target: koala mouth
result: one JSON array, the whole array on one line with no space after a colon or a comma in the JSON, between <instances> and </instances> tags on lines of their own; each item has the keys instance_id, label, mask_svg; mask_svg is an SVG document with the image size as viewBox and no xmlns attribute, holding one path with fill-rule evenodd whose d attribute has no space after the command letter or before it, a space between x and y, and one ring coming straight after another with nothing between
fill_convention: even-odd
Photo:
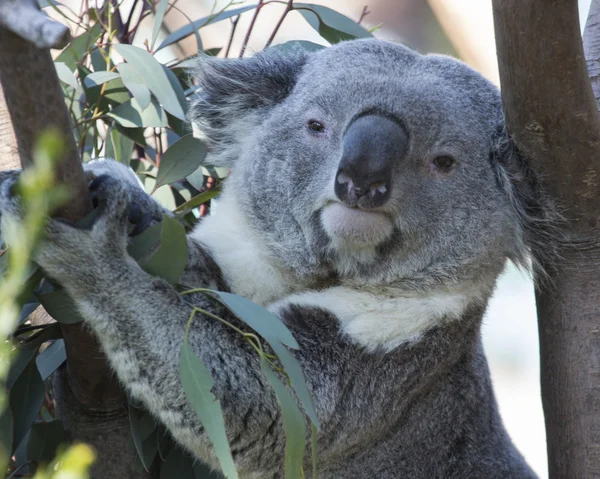
<instances>
[{"instance_id":1,"label":"koala mouth","mask_svg":"<svg viewBox=\"0 0 600 479\"><path fill-rule=\"evenodd\" d=\"M375 246L381 243L390 237L393 231L393 223L388 215L379 211L369 211L354 207L349 207L336 202L328 205L321 211L321 221L325 231L331 239L336 239L349 242L358 245L371 246Z\"/></svg>"}]
</instances>

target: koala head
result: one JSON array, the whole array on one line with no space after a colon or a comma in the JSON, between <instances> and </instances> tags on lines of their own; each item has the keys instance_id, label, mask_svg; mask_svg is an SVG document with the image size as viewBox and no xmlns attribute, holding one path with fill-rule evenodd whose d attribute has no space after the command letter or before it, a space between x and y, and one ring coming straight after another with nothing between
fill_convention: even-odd
<instances>
[{"instance_id":1,"label":"koala head","mask_svg":"<svg viewBox=\"0 0 600 479\"><path fill-rule=\"evenodd\" d=\"M536 239L536 218L541 216L534 179L504 131L500 96L497 88L463 63L441 55L421 55L401 45L375 40L359 40L342 43L310 54L273 48L248 59L230 60L204 58L198 62L199 93L190 112L196 133L209 144L209 163L232 167L232 174L226 181L224 196L233 196L250 224L258 231L278 264L300 276L335 276L377 284L410 284L422 287L474 284L496 279L507 258L524 263L528 245Z\"/></svg>"}]
</instances>

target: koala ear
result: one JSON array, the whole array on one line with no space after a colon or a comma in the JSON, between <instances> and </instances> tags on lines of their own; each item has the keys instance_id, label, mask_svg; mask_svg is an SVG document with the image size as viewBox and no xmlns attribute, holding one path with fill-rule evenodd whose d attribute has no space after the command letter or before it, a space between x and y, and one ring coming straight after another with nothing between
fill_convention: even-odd
<instances>
[{"instance_id":1,"label":"koala ear","mask_svg":"<svg viewBox=\"0 0 600 479\"><path fill-rule=\"evenodd\" d=\"M194 130L194 135L204 140L208 144L210 155L209 161L213 164L223 166L231 166L239 154L239 143L249 134L252 127L260 122L265 111L282 101L290 94L306 61L307 55L303 50L282 50L278 48L271 48L250 58L240 59L220 59L204 56L198 58L194 74L198 88L190 109L189 118Z\"/></svg>"},{"instance_id":2,"label":"koala ear","mask_svg":"<svg viewBox=\"0 0 600 479\"><path fill-rule=\"evenodd\" d=\"M529 268L528 256L531 255L531 266L536 274L536 279L543 281L546 277L546 266L552 264L557 254L558 234L557 226L561 220L560 216L551 200L544 194L534 170L530 167L528 159L519 149L502 122L496 129L492 142L490 160L500 188L506 192L517 218L520 234L518 249L509 259L519 267Z\"/></svg>"}]
</instances>

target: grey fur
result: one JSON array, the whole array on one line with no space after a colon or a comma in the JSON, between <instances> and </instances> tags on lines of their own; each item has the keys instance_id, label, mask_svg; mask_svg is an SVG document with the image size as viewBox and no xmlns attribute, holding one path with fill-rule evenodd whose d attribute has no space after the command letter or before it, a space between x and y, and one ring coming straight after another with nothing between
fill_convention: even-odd
<instances>
[{"instance_id":1,"label":"grey fur","mask_svg":"<svg viewBox=\"0 0 600 479\"><path fill-rule=\"evenodd\" d=\"M182 281L191 286L230 288L238 280L274 290L266 296L302 346L297 355L306 375L322 425L319 437L320 478L529 478L536 477L510 441L499 416L480 339L480 326L486 303L507 258L523 265L530 245L538 247L548 241L543 227L547 216L533 176L504 133L500 97L496 88L460 62L441 56L422 56L399 45L370 40L347 42L311 55L273 50L242 60L201 59L198 72L201 89L190 118L212 149L211 162L233 166L221 202L234 201L249 234L239 241L266 253L257 270L230 267L227 252L213 248L201 229L222 222L217 232L239 227L216 215L189 238L190 261ZM97 194L104 212L91 231L76 230L58 221L48 221L47 236L36 257L39 264L68 290L102 345L122 383L168 427L176 439L198 457L218 467L208 441L182 390L178 373L178 354L190 308L170 285L143 272L127 254L128 208L144 194L128 178L126 168L115 166ZM340 158L341 139L349 121L366 111L395 116L409 132L409 152L396 167L388 214L393 217L394 233L381 244L359 248L333 241L320 222L323 209L336 200L331 195L333 175ZM256 355L237 335L219 323L203 317L193 323L190 340L215 379L215 393L222 403L234 457L243 478L282 478L283 433L276 401L260 371ZM380 295L381 301L424 300L460 293L467 301L458 318L444 315L392 348L383 343L368 348L344 326L335 292ZM10 196L11 176L0 185L2 222L19 220L17 202ZM439 154L452 155L459 161L452 173L444 177L429 169L429 161ZM303 294L329 294L330 308L318 307L293 299ZM319 139L308 135L305 123L312 118L324 122L329 130ZM237 321L204 297L193 297L198 306ZM103 169L96 162L87 167Z\"/></svg>"}]
</instances>

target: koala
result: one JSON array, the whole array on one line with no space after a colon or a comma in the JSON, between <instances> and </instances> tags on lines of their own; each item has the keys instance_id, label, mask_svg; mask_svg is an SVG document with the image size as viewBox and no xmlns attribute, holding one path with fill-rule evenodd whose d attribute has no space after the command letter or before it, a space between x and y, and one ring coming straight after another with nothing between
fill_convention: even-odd
<instances>
[{"instance_id":1,"label":"koala","mask_svg":"<svg viewBox=\"0 0 600 479\"><path fill-rule=\"evenodd\" d=\"M548 250L544 199L534 175L506 133L498 89L461 62L441 55L421 55L401 45L371 39L349 41L312 53L272 48L246 59L199 58L196 73L199 89L189 111L194 133L209 146L208 163L231 168L214 215L204 218L188 236L189 261L179 283L237 293L267 308L287 326L301 347L293 352L302 366L320 421L318 466L320 479L473 478L536 478L509 438L499 414L481 341L481 317L507 259L526 268L530 251ZM143 271L127 252L129 238L160 218L161 209L139 186L132 171L112 161L96 161L85 166L100 216L90 230L76 229L58 220L50 220L35 261L68 291L130 394L145 405L195 457L219 469L213 449L179 382L178 357L192 303L243 327L231 314L200 294L181 297L172 285ZM284 433L277 401L260 369L258 356L237 333L207 316L193 321L188 339L214 378L214 393L221 403L232 453L241 478L283 478ZM20 219L18 200L10 194L14 175L6 175L0 187L2 226Z\"/></svg>"}]
</instances>

